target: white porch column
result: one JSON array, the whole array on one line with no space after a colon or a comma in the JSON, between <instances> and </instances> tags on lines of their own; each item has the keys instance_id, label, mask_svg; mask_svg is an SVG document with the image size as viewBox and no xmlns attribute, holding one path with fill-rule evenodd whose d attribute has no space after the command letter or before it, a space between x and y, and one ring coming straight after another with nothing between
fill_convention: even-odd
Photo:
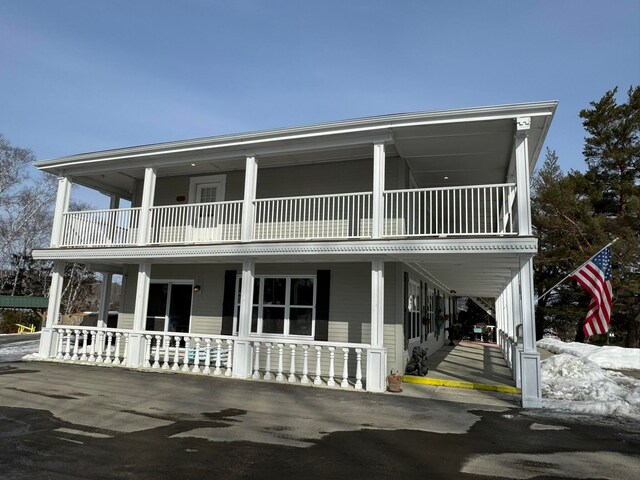
<instances>
[{"instance_id":1,"label":"white porch column","mask_svg":"<svg viewBox=\"0 0 640 480\"><path fill-rule=\"evenodd\" d=\"M101 286L98 317L97 326L103 328L107 327L107 322L109 309L110 299L112 284L112 278L113 274L108 272L100 272L103 278L102 281Z\"/></svg>"},{"instance_id":2,"label":"white porch column","mask_svg":"<svg viewBox=\"0 0 640 480\"><path fill-rule=\"evenodd\" d=\"M146 318L151 271L151 264L148 262L139 263L136 289L136 293L133 322L133 327L129 337L129 350L127 356L127 366L136 367L143 365L144 361L144 349L145 343L144 332L146 325Z\"/></svg>"},{"instance_id":3,"label":"white porch column","mask_svg":"<svg viewBox=\"0 0 640 480\"><path fill-rule=\"evenodd\" d=\"M52 230L51 241L50 243L51 247L57 247L62 243L63 227L63 216L68 210L72 185L68 177L58 177L58 186L53 223Z\"/></svg>"},{"instance_id":4,"label":"white porch column","mask_svg":"<svg viewBox=\"0 0 640 480\"><path fill-rule=\"evenodd\" d=\"M521 330L521 319L522 317L520 305L521 300L519 276L519 269L512 269L512 275L513 277L511 282L512 296L513 301L511 314L514 320L516 342L516 351L514 369L513 367L514 378L517 387L521 389L521 380L522 356L523 348L522 339L519 333Z\"/></svg>"},{"instance_id":5,"label":"white porch column","mask_svg":"<svg viewBox=\"0 0 640 480\"><path fill-rule=\"evenodd\" d=\"M384 232L384 203L385 175L385 147L384 143L374 143L373 173L373 183L372 206L372 238L381 238Z\"/></svg>"},{"instance_id":6,"label":"white porch column","mask_svg":"<svg viewBox=\"0 0 640 480\"><path fill-rule=\"evenodd\" d=\"M367 391L376 392L382 392L386 390L387 361L387 350L384 346L384 263L383 259L374 259L372 262L371 273L371 347L367 352L367 360L366 387Z\"/></svg>"},{"instance_id":7,"label":"white porch column","mask_svg":"<svg viewBox=\"0 0 640 480\"><path fill-rule=\"evenodd\" d=\"M156 177L156 168L146 167L145 171L143 191L140 209L140 214L138 228L138 234L137 245L145 245L148 243L150 230L150 216L151 214L150 209L153 205L155 193Z\"/></svg>"},{"instance_id":8,"label":"white porch column","mask_svg":"<svg viewBox=\"0 0 640 480\"><path fill-rule=\"evenodd\" d=\"M523 345L521 375L522 405L526 408L539 408L541 405L541 384L540 357L536 347L536 335L534 309L533 280L533 272L532 259L525 256L520 256L520 273L521 305Z\"/></svg>"},{"instance_id":9,"label":"white porch column","mask_svg":"<svg viewBox=\"0 0 640 480\"><path fill-rule=\"evenodd\" d=\"M530 126L530 117L522 117L517 119L517 129L515 139L516 182L517 188L518 235L532 235L532 230L530 200L530 176L529 165L528 142L528 133Z\"/></svg>"},{"instance_id":10,"label":"white porch column","mask_svg":"<svg viewBox=\"0 0 640 480\"><path fill-rule=\"evenodd\" d=\"M255 214L255 203L257 180L257 176L258 164L255 156L247 156L246 161L245 176L244 195L242 215L242 219L241 242L250 242L253 238L253 230Z\"/></svg>"},{"instance_id":11,"label":"white porch column","mask_svg":"<svg viewBox=\"0 0 640 480\"><path fill-rule=\"evenodd\" d=\"M234 345L233 376L240 378L249 378L252 374L252 349L249 337L252 317L254 281L255 275L255 260L247 260L243 262L241 295L240 302L240 309L238 323L238 337Z\"/></svg>"},{"instance_id":12,"label":"white porch column","mask_svg":"<svg viewBox=\"0 0 640 480\"><path fill-rule=\"evenodd\" d=\"M39 355L44 358L49 358L55 355L57 343L57 334L52 327L58 324L59 320L60 307L63 285L65 267L66 263L63 261L54 261L53 266L47 311L46 322L42 329L41 334L39 348Z\"/></svg>"}]
</instances>

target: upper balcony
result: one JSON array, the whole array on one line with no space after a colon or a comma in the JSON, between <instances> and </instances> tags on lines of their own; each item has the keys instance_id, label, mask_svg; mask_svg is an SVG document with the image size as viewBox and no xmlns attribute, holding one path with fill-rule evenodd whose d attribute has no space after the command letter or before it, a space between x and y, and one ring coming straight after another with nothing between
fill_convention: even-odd
<instances>
[{"instance_id":1,"label":"upper balcony","mask_svg":"<svg viewBox=\"0 0 640 480\"><path fill-rule=\"evenodd\" d=\"M449 238L484 238L531 235L529 181L555 109L555 101L526 104L386 116L261 132L168 143L85 154L37 163L38 168L58 175L60 179L51 244L52 248L84 248L274 242L303 242ZM88 211L68 211L71 182L86 186L111 196L113 208ZM118 208L120 198L130 201L131 208Z\"/></svg>"},{"instance_id":2,"label":"upper balcony","mask_svg":"<svg viewBox=\"0 0 640 480\"><path fill-rule=\"evenodd\" d=\"M242 241L243 200L149 207L149 223L144 232L140 232L140 207L119 209L67 212L63 214L60 247L94 247L238 242ZM512 183L501 184L439 188L404 189L383 191L382 238L430 237L493 236L516 235L516 185ZM250 228L251 236L244 241L302 241L364 239L373 238L373 192L352 193L257 199L252 202L254 213Z\"/></svg>"}]
</instances>

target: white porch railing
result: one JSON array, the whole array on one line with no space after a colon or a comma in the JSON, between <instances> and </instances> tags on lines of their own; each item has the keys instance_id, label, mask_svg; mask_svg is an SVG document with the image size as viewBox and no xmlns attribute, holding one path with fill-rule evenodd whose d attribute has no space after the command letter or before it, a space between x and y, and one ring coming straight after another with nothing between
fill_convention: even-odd
<instances>
[{"instance_id":1,"label":"white porch railing","mask_svg":"<svg viewBox=\"0 0 640 480\"><path fill-rule=\"evenodd\" d=\"M385 227L384 236L439 236L474 235L506 235L517 234L515 223L515 200L516 188L515 184L490 185L384 191L385 213Z\"/></svg>"},{"instance_id":2,"label":"white porch railing","mask_svg":"<svg viewBox=\"0 0 640 480\"><path fill-rule=\"evenodd\" d=\"M242 201L230 201L224 202L151 207L151 222L149 244L182 243L193 243L202 242L207 243L233 241L239 241L241 237Z\"/></svg>"},{"instance_id":3,"label":"white porch railing","mask_svg":"<svg viewBox=\"0 0 640 480\"><path fill-rule=\"evenodd\" d=\"M264 340L252 340L254 366L252 379L274 380L281 382L321 385L332 387L338 385L342 388L351 388L360 391L363 387L363 358L369 345L348 343L283 340L264 341Z\"/></svg>"},{"instance_id":4,"label":"white porch railing","mask_svg":"<svg viewBox=\"0 0 640 480\"><path fill-rule=\"evenodd\" d=\"M93 327L55 325L53 329L58 333L58 338L55 359L61 361L115 365L126 365L127 361L126 356L130 331L126 330Z\"/></svg>"},{"instance_id":5,"label":"white porch railing","mask_svg":"<svg viewBox=\"0 0 640 480\"><path fill-rule=\"evenodd\" d=\"M362 228L363 220L370 220L372 213L372 193L368 192L264 199L255 200L254 239L259 240L337 239L342 238L360 238L368 236Z\"/></svg>"},{"instance_id":6,"label":"white porch railing","mask_svg":"<svg viewBox=\"0 0 640 480\"><path fill-rule=\"evenodd\" d=\"M516 235L516 184L487 185L384 191L383 237L469 236ZM372 192L262 199L254 200L255 212L253 222L253 241L264 241L371 238L373 219ZM174 244L237 242L241 241L242 201L162 206L150 207L148 245ZM64 213L61 246L69 247L86 246L121 246L137 244L140 208L72 212Z\"/></svg>"},{"instance_id":7,"label":"white porch railing","mask_svg":"<svg viewBox=\"0 0 640 480\"><path fill-rule=\"evenodd\" d=\"M124 208L122 209L69 212L63 214L62 235L61 246L121 246L135 244L137 240L136 235L140 212L140 208Z\"/></svg>"},{"instance_id":8,"label":"white porch railing","mask_svg":"<svg viewBox=\"0 0 640 480\"><path fill-rule=\"evenodd\" d=\"M287 339L249 338L252 349L252 379L262 380L362 390L368 344L307 341ZM237 337L231 336L165 332L145 332L143 336L142 350L143 354L142 368L229 377L233 375L233 354ZM91 327L56 325L52 327L58 334L53 360L62 362L122 366L129 366L127 359L131 330Z\"/></svg>"}]
</instances>

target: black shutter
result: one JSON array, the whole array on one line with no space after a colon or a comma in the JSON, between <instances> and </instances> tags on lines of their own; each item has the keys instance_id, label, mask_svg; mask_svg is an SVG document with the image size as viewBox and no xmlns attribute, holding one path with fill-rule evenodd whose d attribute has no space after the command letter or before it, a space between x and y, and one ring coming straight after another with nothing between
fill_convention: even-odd
<instances>
[{"instance_id":1,"label":"black shutter","mask_svg":"<svg viewBox=\"0 0 640 480\"><path fill-rule=\"evenodd\" d=\"M328 341L328 328L329 316L330 294L330 270L318 270L316 280L316 309L315 332L314 340L319 341Z\"/></svg>"},{"instance_id":2,"label":"black shutter","mask_svg":"<svg viewBox=\"0 0 640 480\"><path fill-rule=\"evenodd\" d=\"M224 278L224 287L222 313L222 322L221 335L233 335L233 321L235 310L235 290L237 274L237 270L226 270Z\"/></svg>"}]
</instances>

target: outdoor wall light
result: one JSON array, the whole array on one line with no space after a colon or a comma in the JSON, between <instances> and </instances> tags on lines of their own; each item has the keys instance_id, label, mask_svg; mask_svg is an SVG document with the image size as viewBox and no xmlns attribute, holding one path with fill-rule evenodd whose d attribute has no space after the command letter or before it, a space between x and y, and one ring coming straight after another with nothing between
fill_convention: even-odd
<instances>
[{"instance_id":1,"label":"outdoor wall light","mask_svg":"<svg viewBox=\"0 0 640 480\"><path fill-rule=\"evenodd\" d=\"M199 285L195 285L193 288L194 293L199 293L201 290L201 286Z\"/></svg>"},{"instance_id":2,"label":"outdoor wall light","mask_svg":"<svg viewBox=\"0 0 640 480\"><path fill-rule=\"evenodd\" d=\"M453 295L455 295L457 293L456 290L452 290L449 292Z\"/></svg>"}]
</instances>

